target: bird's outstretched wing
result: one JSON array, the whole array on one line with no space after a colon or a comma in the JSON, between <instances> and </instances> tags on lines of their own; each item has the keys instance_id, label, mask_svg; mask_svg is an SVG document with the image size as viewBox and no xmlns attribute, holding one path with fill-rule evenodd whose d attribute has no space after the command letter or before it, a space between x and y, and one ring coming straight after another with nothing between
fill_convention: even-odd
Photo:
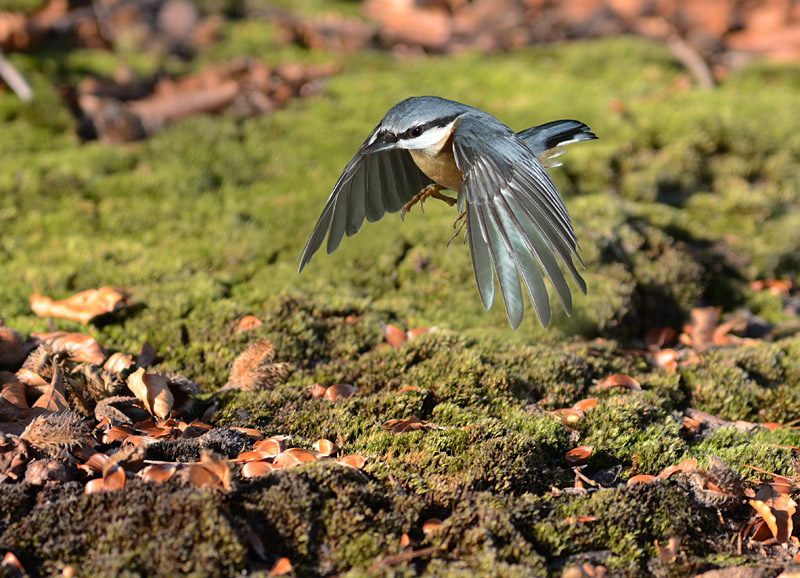
<instances>
[{"instance_id":1,"label":"bird's outstretched wing","mask_svg":"<svg viewBox=\"0 0 800 578\"><path fill-rule=\"evenodd\" d=\"M349 162L336 183L313 230L300 255L298 273L302 270L321 245L327 234L326 253L331 254L339 245L344 234L351 236L359 231L365 218L370 222L378 221L384 214L398 211L432 181L419 170L407 150L385 150L374 153L365 153L366 149L376 131L377 126Z\"/></svg>"},{"instance_id":2,"label":"bird's outstretched wing","mask_svg":"<svg viewBox=\"0 0 800 578\"><path fill-rule=\"evenodd\" d=\"M561 166L561 162L553 160L567 152L561 147L575 142L598 139L587 125L575 120L557 120L533 127L520 132L518 134L543 164L547 167L554 167Z\"/></svg>"},{"instance_id":3,"label":"bird's outstretched wing","mask_svg":"<svg viewBox=\"0 0 800 578\"><path fill-rule=\"evenodd\" d=\"M520 277L530 297L541 325L546 326L550 317L549 299L542 272L549 278L565 311L570 315L572 308L570 289L558 265L556 255L562 260L580 290L585 294L586 286L572 261L573 256L583 266L578 253L579 247L566 207L549 175L530 147L510 129L485 120L480 114L465 114L459 120L453 138L455 160L464 175L458 197L459 210L466 210L467 233L475 277L483 305L487 310L492 305L494 293L493 271L497 276L511 327L516 328L522 319L524 308Z\"/></svg>"}]
</instances>

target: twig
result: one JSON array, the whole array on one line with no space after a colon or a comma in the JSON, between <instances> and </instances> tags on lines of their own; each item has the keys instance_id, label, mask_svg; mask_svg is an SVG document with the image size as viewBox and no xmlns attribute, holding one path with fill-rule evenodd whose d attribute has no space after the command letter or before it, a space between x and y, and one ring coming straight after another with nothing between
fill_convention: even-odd
<instances>
[{"instance_id":1,"label":"twig","mask_svg":"<svg viewBox=\"0 0 800 578\"><path fill-rule=\"evenodd\" d=\"M715 85L713 77L707 63L697 51L679 36L677 34L669 37L666 43L674 57L683 64L703 89L712 89Z\"/></svg>"},{"instance_id":2,"label":"twig","mask_svg":"<svg viewBox=\"0 0 800 578\"><path fill-rule=\"evenodd\" d=\"M0 50L0 77L14 92L22 101L29 102L33 96L33 90L21 74L5 56L1 48Z\"/></svg>"}]
</instances>

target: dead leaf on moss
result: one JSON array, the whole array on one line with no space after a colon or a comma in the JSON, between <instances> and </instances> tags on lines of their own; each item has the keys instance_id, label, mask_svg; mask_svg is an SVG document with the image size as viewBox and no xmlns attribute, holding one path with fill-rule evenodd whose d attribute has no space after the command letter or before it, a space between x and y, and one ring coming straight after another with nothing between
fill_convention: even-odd
<instances>
[{"instance_id":1,"label":"dead leaf on moss","mask_svg":"<svg viewBox=\"0 0 800 578\"><path fill-rule=\"evenodd\" d=\"M587 398L577 401L572 407L573 410L584 412L587 410L595 407L597 403L597 398Z\"/></svg>"},{"instance_id":2,"label":"dead leaf on moss","mask_svg":"<svg viewBox=\"0 0 800 578\"><path fill-rule=\"evenodd\" d=\"M136 435L132 427L122 424L118 424L108 428L104 431L101 439L103 444L111 444L117 442L121 442L133 435Z\"/></svg>"},{"instance_id":3,"label":"dead leaf on moss","mask_svg":"<svg viewBox=\"0 0 800 578\"><path fill-rule=\"evenodd\" d=\"M443 523L441 519L434 517L428 519L423 523L422 528L423 534L428 535L433 533L439 530Z\"/></svg>"},{"instance_id":4,"label":"dead leaf on moss","mask_svg":"<svg viewBox=\"0 0 800 578\"><path fill-rule=\"evenodd\" d=\"M793 522L792 517L796 512L797 504L789 495L776 492L770 485L764 484L758 491L754 499L748 500L748 502L764 520L776 541L781 544L788 542L793 532Z\"/></svg>"},{"instance_id":5,"label":"dead leaf on moss","mask_svg":"<svg viewBox=\"0 0 800 578\"><path fill-rule=\"evenodd\" d=\"M91 480L85 484L84 494L89 494L106 491L118 491L124 487L126 479L126 475L124 469L120 466L115 464L104 473L103 477Z\"/></svg>"},{"instance_id":6,"label":"dead leaf on moss","mask_svg":"<svg viewBox=\"0 0 800 578\"><path fill-rule=\"evenodd\" d=\"M277 469L289 469L300 465L304 463L316 461L318 457L316 453L302 448L290 448L284 451L274 457L272 464Z\"/></svg>"},{"instance_id":7,"label":"dead leaf on moss","mask_svg":"<svg viewBox=\"0 0 800 578\"><path fill-rule=\"evenodd\" d=\"M348 399L354 395L359 389L349 384L341 383L330 386L326 389L324 395L322 396L325 401L336 402Z\"/></svg>"},{"instance_id":8,"label":"dead leaf on moss","mask_svg":"<svg viewBox=\"0 0 800 578\"><path fill-rule=\"evenodd\" d=\"M665 368L675 372L681 356L680 353L673 349L662 349L651 354L650 359L659 367Z\"/></svg>"},{"instance_id":9,"label":"dead leaf on moss","mask_svg":"<svg viewBox=\"0 0 800 578\"><path fill-rule=\"evenodd\" d=\"M285 449L285 438L282 436L274 436L254 443L253 448L256 451L262 452L271 457L277 456L279 454Z\"/></svg>"},{"instance_id":10,"label":"dead leaf on moss","mask_svg":"<svg viewBox=\"0 0 800 578\"><path fill-rule=\"evenodd\" d=\"M788 296L793 288L793 284L791 279L782 280L776 279L769 279L765 280L757 280L750 283L749 286L752 291L768 291L772 294L778 296Z\"/></svg>"},{"instance_id":11,"label":"dead leaf on moss","mask_svg":"<svg viewBox=\"0 0 800 578\"><path fill-rule=\"evenodd\" d=\"M35 333L30 335L41 344L48 344L53 352L57 352L62 351L67 353L72 360L79 362L85 362L92 363L96 365L102 365L106 357L106 351L91 336L78 333L62 332L42 333Z\"/></svg>"},{"instance_id":12,"label":"dead leaf on moss","mask_svg":"<svg viewBox=\"0 0 800 578\"><path fill-rule=\"evenodd\" d=\"M627 482L627 488L639 484L646 484L651 483L659 479L653 475L644 474L640 474L631 477Z\"/></svg>"},{"instance_id":13,"label":"dead leaf on moss","mask_svg":"<svg viewBox=\"0 0 800 578\"><path fill-rule=\"evenodd\" d=\"M337 461L338 464L354 468L358 470L363 470L366 463L366 459L364 456L356 454L349 454L351 455L344 456Z\"/></svg>"},{"instance_id":14,"label":"dead leaf on moss","mask_svg":"<svg viewBox=\"0 0 800 578\"><path fill-rule=\"evenodd\" d=\"M675 465L666 467L656 476L661 479L666 479L673 475L681 473L688 473L694 471L697 467L697 460L694 458L687 458Z\"/></svg>"},{"instance_id":15,"label":"dead leaf on moss","mask_svg":"<svg viewBox=\"0 0 800 578\"><path fill-rule=\"evenodd\" d=\"M232 474L231 469L227 461L221 458L209 451L203 451L201 454L200 464L217 478L218 482L222 489L227 491L232 488Z\"/></svg>"},{"instance_id":16,"label":"dead leaf on moss","mask_svg":"<svg viewBox=\"0 0 800 578\"><path fill-rule=\"evenodd\" d=\"M172 408L174 402L174 398L169 386L169 381L167 377L159 374L146 374L144 368L139 368L137 371L129 375L127 379L127 384L129 388L138 399L143 402L144 406L151 414L163 419L167 417Z\"/></svg>"},{"instance_id":17,"label":"dead leaf on moss","mask_svg":"<svg viewBox=\"0 0 800 578\"><path fill-rule=\"evenodd\" d=\"M411 540L407 533L403 532L400 539L400 544L402 548L406 548L412 545Z\"/></svg>"},{"instance_id":18,"label":"dead leaf on moss","mask_svg":"<svg viewBox=\"0 0 800 578\"><path fill-rule=\"evenodd\" d=\"M242 476L245 478L253 478L265 476L275 471L275 467L267 461L260 460L262 461L250 461L244 464L242 468Z\"/></svg>"},{"instance_id":19,"label":"dead leaf on moss","mask_svg":"<svg viewBox=\"0 0 800 578\"><path fill-rule=\"evenodd\" d=\"M290 561L287 557L282 557L276 561L269 573L269 576L273 577L276 576L281 576L289 574L293 572L293 567Z\"/></svg>"},{"instance_id":20,"label":"dead leaf on moss","mask_svg":"<svg viewBox=\"0 0 800 578\"><path fill-rule=\"evenodd\" d=\"M29 298L31 307L36 315L43 317L58 317L73 320L85 324L96 317L122 309L128 306L131 292L125 289L117 287L106 286L96 289L92 289L80 292L64 300L57 300L41 295L37 292L33 293Z\"/></svg>"},{"instance_id":21,"label":"dead leaf on moss","mask_svg":"<svg viewBox=\"0 0 800 578\"><path fill-rule=\"evenodd\" d=\"M422 327L412 328L407 331L407 338L410 340L414 339L420 336L431 332L437 329L434 327L430 327L424 326Z\"/></svg>"},{"instance_id":22,"label":"dead leaf on moss","mask_svg":"<svg viewBox=\"0 0 800 578\"><path fill-rule=\"evenodd\" d=\"M419 430L429 430L442 429L440 426L420 419L415 416L411 416L410 418L404 419L393 419L389 420L382 425L381 429L390 431L394 434L397 435L405 432Z\"/></svg>"},{"instance_id":23,"label":"dead leaf on moss","mask_svg":"<svg viewBox=\"0 0 800 578\"><path fill-rule=\"evenodd\" d=\"M408 338L406 332L395 326L390 324L383 324L384 337L387 343L396 348L401 346Z\"/></svg>"},{"instance_id":24,"label":"dead leaf on moss","mask_svg":"<svg viewBox=\"0 0 800 578\"><path fill-rule=\"evenodd\" d=\"M573 466L582 464L588 460L592 453L594 448L593 446L584 446L586 445L576 447L566 452L565 457L568 463Z\"/></svg>"},{"instance_id":25,"label":"dead leaf on moss","mask_svg":"<svg viewBox=\"0 0 800 578\"><path fill-rule=\"evenodd\" d=\"M616 387L624 388L632 390L632 391L641 392L642 390L640 383L635 379L625 374L617 373L595 381L595 389L599 390L610 389Z\"/></svg>"},{"instance_id":26,"label":"dead leaf on moss","mask_svg":"<svg viewBox=\"0 0 800 578\"><path fill-rule=\"evenodd\" d=\"M565 426L573 426L579 423L583 416L583 412L581 411L570 408L564 408L560 409L552 410L551 414L558 418Z\"/></svg>"},{"instance_id":27,"label":"dead leaf on moss","mask_svg":"<svg viewBox=\"0 0 800 578\"><path fill-rule=\"evenodd\" d=\"M263 321L256 317L252 315L246 315L237 322L237 332L242 333L251 331L263 325Z\"/></svg>"},{"instance_id":28,"label":"dead leaf on moss","mask_svg":"<svg viewBox=\"0 0 800 578\"><path fill-rule=\"evenodd\" d=\"M264 434L260 431L258 429L246 427L240 427L232 426L230 429L237 431L244 434L249 438L255 440L261 440L264 438ZM191 426L193 425L201 426L207 429L211 429L211 425L203 424L192 422Z\"/></svg>"},{"instance_id":29,"label":"dead leaf on moss","mask_svg":"<svg viewBox=\"0 0 800 578\"><path fill-rule=\"evenodd\" d=\"M176 472L178 468L178 464L167 463L165 464L152 464L147 466L140 471L139 474L145 482L153 482L160 483L169 480Z\"/></svg>"},{"instance_id":30,"label":"dead leaf on moss","mask_svg":"<svg viewBox=\"0 0 800 578\"><path fill-rule=\"evenodd\" d=\"M314 450L318 452L322 456L326 457L336 453L338 449L334 443L329 440L325 439L318 439L313 445Z\"/></svg>"},{"instance_id":31,"label":"dead leaf on moss","mask_svg":"<svg viewBox=\"0 0 800 578\"><path fill-rule=\"evenodd\" d=\"M5 367L11 369L17 369L23 362L33 346L32 344L26 342L18 332L4 325L0 322L0 367Z\"/></svg>"},{"instance_id":32,"label":"dead leaf on moss","mask_svg":"<svg viewBox=\"0 0 800 578\"><path fill-rule=\"evenodd\" d=\"M309 386L308 389L312 396L312 397L317 398L324 396L327 388L316 382L313 386Z\"/></svg>"},{"instance_id":33,"label":"dead leaf on moss","mask_svg":"<svg viewBox=\"0 0 800 578\"><path fill-rule=\"evenodd\" d=\"M588 562L585 562L579 566L572 566L564 569L561 578L605 578L607 575L607 569L601 565L594 565Z\"/></svg>"},{"instance_id":34,"label":"dead leaf on moss","mask_svg":"<svg viewBox=\"0 0 800 578\"><path fill-rule=\"evenodd\" d=\"M148 342L144 342L141 347L136 359L136 364L140 367L146 368L152 365L155 361L157 356L155 348Z\"/></svg>"}]
</instances>

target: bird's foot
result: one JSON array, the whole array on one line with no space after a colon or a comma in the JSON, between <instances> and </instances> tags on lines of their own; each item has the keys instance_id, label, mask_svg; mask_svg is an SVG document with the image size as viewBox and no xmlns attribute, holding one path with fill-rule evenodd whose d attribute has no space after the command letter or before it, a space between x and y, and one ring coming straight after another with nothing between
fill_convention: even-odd
<instances>
[{"instance_id":1,"label":"bird's foot","mask_svg":"<svg viewBox=\"0 0 800 578\"><path fill-rule=\"evenodd\" d=\"M405 216L415 204L419 203L421 209L424 213L423 205L425 200L426 200L430 197L444 201L451 207L455 205L456 200L448 196L441 194L442 186L434 183L427 186L413 197L403 208L401 211L401 219L404 219Z\"/></svg>"},{"instance_id":2,"label":"bird's foot","mask_svg":"<svg viewBox=\"0 0 800 578\"><path fill-rule=\"evenodd\" d=\"M461 213L453 223L453 227L455 231L448 241L447 246L451 243L453 239L457 237L466 226L466 210L461 212Z\"/></svg>"}]
</instances>

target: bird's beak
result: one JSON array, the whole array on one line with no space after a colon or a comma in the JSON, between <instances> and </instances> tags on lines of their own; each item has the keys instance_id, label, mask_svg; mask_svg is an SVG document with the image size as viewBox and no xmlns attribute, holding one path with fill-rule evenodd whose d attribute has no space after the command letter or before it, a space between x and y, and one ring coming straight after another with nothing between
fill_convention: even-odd
<instances>
[{"instance_id":1,"label":"bird's beak","mask_svg":"<svg viewBox=\"0 0 800 578\"><path fill-rule=\"evenodd\" d=\"M394 148L396 148L397 138L394 134L386 131L381 131L375 135L375 138L366 147L363 152L365 154L371 154Z\"/></svg>"}]
</instances>

